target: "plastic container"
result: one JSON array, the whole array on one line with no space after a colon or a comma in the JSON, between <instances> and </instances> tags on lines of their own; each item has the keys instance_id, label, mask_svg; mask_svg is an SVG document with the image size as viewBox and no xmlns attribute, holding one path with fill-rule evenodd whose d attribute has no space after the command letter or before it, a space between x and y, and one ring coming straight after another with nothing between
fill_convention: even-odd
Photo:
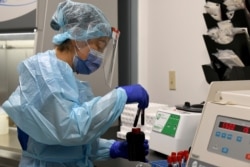
<instances>
[{"instance_id":1,"label":"plastic container","mask_svg":"<svg viewBox=\"0 0 250 167\"><path fill-rule=\"evenodd\" d=\"M152 167L168 167L168 164L166 160L159 160L157 161L151 161L150 163Z\"/></svg>"},{"instance_id":2,"label":"plastic container","mask_svg":"<svg viewBox=\"0 0 250 167\"><path fill-rule=\"evenodd\" d=\"M9 132L9 118L5 111L0 107L0 135L8 134Z\"/></svg>"},{"instance_id":3,"label":"plastic container","mask_svg":"<svg viewBox=\"0 0 250 167\"><path fill-rule=\"evenodd\" d=\"M150 162L151 166L152 167L168 167L168 163L167 160L160 160L156 161L152 161ZM182 163L181 167L185 167L187 165L183 164Z\"/></svg>"}]
</instances>

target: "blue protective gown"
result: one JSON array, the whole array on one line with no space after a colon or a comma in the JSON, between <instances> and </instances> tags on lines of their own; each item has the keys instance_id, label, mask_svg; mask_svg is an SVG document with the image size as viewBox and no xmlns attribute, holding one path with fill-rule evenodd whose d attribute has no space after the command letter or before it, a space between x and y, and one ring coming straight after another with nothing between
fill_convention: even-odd
<instances>
[{"instance_id":1,"label":"blue protective gown","mask_svg":"<svg viewBox=\"0 0 250 167\"><path fill-rule=\"evenodd\" d=\"M22 158L19 166L24 167L92 167L92 161L98 160L109 159L109 149L115 140L100 139L100 136L110 127L123 111L127 98L125 91L120 88L114 90L102 97L94 97L90 87L87 83L79 81L75 76L70 66L56 57L54 49L49 51L35 55L20 63L18 68L19 74L19 85L9 98L2 106L17 126L20 143L23 149Z\"/></svg>"}]
</instances>

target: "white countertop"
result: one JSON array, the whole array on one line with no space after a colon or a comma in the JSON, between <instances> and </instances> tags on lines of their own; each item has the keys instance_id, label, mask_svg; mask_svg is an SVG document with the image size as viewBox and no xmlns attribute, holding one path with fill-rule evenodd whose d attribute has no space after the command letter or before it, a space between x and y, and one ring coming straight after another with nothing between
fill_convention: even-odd
<instances>
[{"instance_id":1,"label":"white countertop","mask_svg":"<svg viewBox=\"0 0 250 167\"><path fill-rule=\"evenodd\" d=\"M4 134L0 135L0 157L7 158L7 159L19 161L20 159L22 150L17 137L17 129L13 127L11 127L10 129L9 127L9 132L8 134Z\"/></svg>"},{"instance_id":2,"label":"white countertop","mask_svg":"<svg viewBox=\"0 0 250 167\"><path fill-rule=\"evenodd\" d=\"M0 135L0 149L8 151L12 151L14 152L21 153L21 147L18 140L17 135L17 129L13 127L14 128L10 127L12 128L9 128L9 133L7 134Z\"/></svg>"}]
</instances>

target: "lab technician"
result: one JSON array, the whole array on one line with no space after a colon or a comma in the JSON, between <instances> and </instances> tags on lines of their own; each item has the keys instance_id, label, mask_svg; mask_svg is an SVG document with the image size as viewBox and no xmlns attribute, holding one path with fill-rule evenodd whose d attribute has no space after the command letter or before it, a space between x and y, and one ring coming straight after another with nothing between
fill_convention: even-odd
<instances>
[{"instance_id":1,"label":"lab technician","mask_svg":"<svg viewBox=\"0 0 250 167\"><path fill-rule=\"evenodd\" d=\"M59 33L52 38L56 49L34 55L20 63L18 67L19 75L19 85L9 98L3 105L4 110L5 110L18 127L18 136L22 149L22 155L19 167L93 167L93 161L100 160L105 160L113 158L128 158L126 141L105 140L100 137L114 122L119 117L123 110L126 103L138 103L138 107L147 109L149 100L148 94L144 88L138 84L118 87L102 97L94 97L90 87L86 82L81 82L75 77L74 72L82 74L90 74L99 68L105 55L103 54L108 43L112 42L112 29L108 21L100 10L96 7L90 4L75 2L68 0L59 4L52 18L51 27ZM146 156L148 152L148 144L146 139L144 143Z\"/></svg>"}]
</instances>

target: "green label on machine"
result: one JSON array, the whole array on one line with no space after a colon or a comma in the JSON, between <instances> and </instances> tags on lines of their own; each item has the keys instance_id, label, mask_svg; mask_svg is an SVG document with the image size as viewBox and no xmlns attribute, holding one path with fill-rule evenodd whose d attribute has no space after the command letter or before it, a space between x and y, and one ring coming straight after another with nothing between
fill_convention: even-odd
<instances>
[{"instance_id":1,"label":"green label on machine","mask_svg":"<svg viewBox=\"0 0 250 167\"><path fill-rule=\"evenodd\" d=\"M153 131L154 131L170 136L174 137L175 136L179 121L180 121L180 116L178 115L168 113L164 112L158 111L156 115L155 124L154 122Z\"/></svg>"}]
</instances>

